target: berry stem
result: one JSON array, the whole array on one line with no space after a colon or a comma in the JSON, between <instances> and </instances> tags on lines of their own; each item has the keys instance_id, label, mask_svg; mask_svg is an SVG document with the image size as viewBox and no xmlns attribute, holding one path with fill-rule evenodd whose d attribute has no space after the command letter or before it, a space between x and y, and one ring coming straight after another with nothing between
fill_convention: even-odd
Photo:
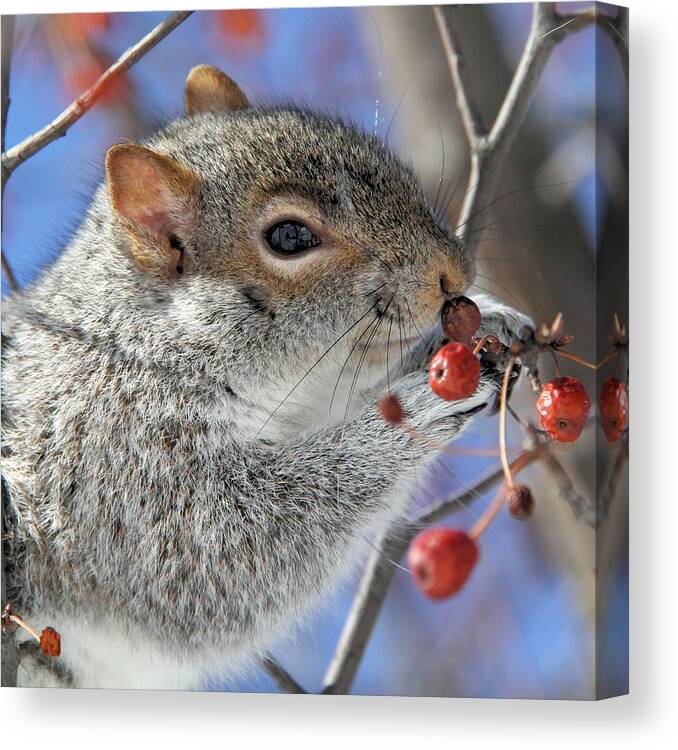
<instances>
[{"instance_id":1,"label":"berry stem","mask_svg":"<svg viewBox=\"0 0 678 750\"><path fill-rule=\"evenodd\" d=\"M515 364L515 358L511 358L508 363L504 373L500 398L499 427L499 436L500 456L507 484L509 488L514 485L508 458L506 444L506 422L508 391L509 384L514 364Z\"/></svg>"},{"instance_id":2,"label":"berry stem","mask_svg":"<svg viewBox=\"0 0 678 750\"><path fill-rule=\"evenodd\" d=\"M468 535L476 542L486 530L494 519L503 505L506 492L506 485L502 483L496 493L491 503L481 517L471 529Z\"/></svg>"},{"instance_id":3,"label":"berry stem","mask_svg":"<svg viewBox=\"0 0 678 750\"><path fill-rule=\"evenodd\" d=\"M601 363L596 364L592 363L577 355L559 349L553 350L556 354L564 357L578 363L579 364L595 371L611 357L607 356Z\"/></svg>"},{"instance_id":4,"label":"berry stem","mask_svg":"<svg viewBox=\"0 0 678 750\"><path fill-rule=\"evenodd\" d=\"M476 541L477 541L490 525L504 504L507 489L506 483L502 483L496 493L492 501L486 510L469 532L469 536ZM512 470L515 475L541 455L542 450L541 445L532 450L524 451L514 460L509 469L509 474Z\"/></svg>"},{"instance_id":5,"label":"berry stem","mask_svg":"<svg viewBox=\"0 0 678 750\"><path fill-rule=\"evenodd\" d=\"M473 349L473 356L477 356L478 354L484 346L490 339L496 338L490 335L486 335L479 339Z\"/></svg>"},{"instance_id":6,"label":"berry stem","mask_svg":"<svg viewBox=\"0 0 678 750\"><path fill-rule=\"evenodd\" d=\"M596 364L592 363L577 355L560 349L556 349L555 353L573 361L585 367L595 371L599 369L609 362L614 356L618 354L618 350L614 350L608 353L601 361Z\"/></svg>"},{"instance_id":7,"label":"berry stem","mask_svg":"<svg viewBox=\"0 0 678 750\"><path fill-rule=\"evenodd\" d=\"M610 352L596 365L596 369L599 369L612 359L614 356L619 354L619 350L615 349Z\"/></svg>"},{"instance_id":8,"label":"berry stem","mask_svg":"<svg viewBox=\"0 0 678 750\"><path fill-rule=\"evenodd\" d=\"M25 630L34 638L40 643L40 635L24 620L20 616L10 612L8 618L9 620Z\"/></svg>"},{"instance_id":9,"label":"berry stem","mask_svg":"<svg viewBox=\"0 0 678 750\"><path fill-rule=\"evenodd\" d=\"M555 372L557 377L561 377L562 375L556 353L553 349L548 349L549 352L553 360Z\"/></svg>"},{"instance_id":10,"label":"berry stem","mask_svg":"<svg viewBox=\"0 0 678 750\"><path fill-rule=\"evenodd\" d=\"M508 412L513 418L522 428L526 433L530 433L532 428L530 424L524 419L512 408L510 404L507 404L506 407Z\"/></svg>"}]
</instances>

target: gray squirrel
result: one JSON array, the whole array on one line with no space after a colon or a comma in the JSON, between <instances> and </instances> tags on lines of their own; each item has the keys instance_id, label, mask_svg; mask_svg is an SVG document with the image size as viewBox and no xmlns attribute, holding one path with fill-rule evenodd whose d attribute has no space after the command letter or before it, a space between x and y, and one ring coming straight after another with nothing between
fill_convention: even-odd
<instances>
[{"instance_id":1,"label":"gray squirrel","mask_svg":"<svg viewBox=\"0 0 678 750\"><path fill-rule=\"evenodd\" d=\"M374 532L406 515L414 480L437 455L430 443L451 440L498 393L501 373L485 369L477 393L463 402L445 402L430 392L427 360L443 339L439 315L444 302L467 289L474 279L474 259L435 219L415 176L380 141L348 125L295 108L253 108L231 78L212 66L197 66L186 79L184 115L144 143L112 146L106 156L106 177L75 236L52 267L4 306L2 383L4 528L7 602L38 629L51 624L61 633L63 651L55 670L29 651L19 666L18 684L93 687L196 688L208 676L243 669L297 624L359 563ZM481 333L493 333L507 344L527 321L523 316L489 298L474 297L484 315ZM375 401L389 390L399 397L413 425L430 440L418 441L381 419Z\"/></svg>"}]
</instances>

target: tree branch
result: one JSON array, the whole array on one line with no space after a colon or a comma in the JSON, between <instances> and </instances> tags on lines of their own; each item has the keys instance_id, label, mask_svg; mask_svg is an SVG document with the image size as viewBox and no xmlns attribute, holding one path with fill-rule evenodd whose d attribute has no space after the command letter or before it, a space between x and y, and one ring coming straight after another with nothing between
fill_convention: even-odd
<instances>
[{"instance_id":1,"label":"tree branch","mask_svg":"<svg viewBox=\"0 0 678 750\"><path fill-rule=\"evenodd\" d=\"M274 658L269 655L262 659L262 665L271 677L275 680L282 692L297 694L305 694L307 693L291 676Z\"/></svg>"},{"instance_id":2,"label":"tree branch","mask_svg":"<svg viewBox=\"0 0 678 750\"><path fill-rule=\"evenodd\" d=\"M482 122L482 118L476 104L470 97L465 61L460 52L460 47L452 25L447 22L442 8L436 5L433 10L449 68L454 84L457 104L469 145L472 152L476 149L481 138L486 135L486 130Z\"/></svg>"},{"instance_id":3,"label":"tree branch","mask_svg":"<svg viewBox=\"0 0 678 750\"><path fill-rule=\"evenodd\" d=\"M411 538L411 529L398 527L397 529L388 529L376 542L375 548L369 558L331 661L326 672L324 680L323 694L345 694L349 691L389 588L397 568L395 562L401 558L407 547Z\"/></svg>"},{"instance_id":4,"label":"tree branch","mask_svg":"<svg viewBox=\"0 0 678 750\"><path fill-rule=\"evenodd\" d=\"M137 43L129 49L97 79L95 83L49 124L2 154L2 179L3 183L18 166L57 138L65 135L70 127L82 117L96 102L104 89L141 59L172 31L191 15L192 11L187 12L177 12L170 15Z\"/></svg>"},{"instance_id":5,"label":"tree branch","mask_svg":"<svg viewBox=\"0 0 678 750\"><path fill-rule=\"evenodd\" d=\"M566 14L558 15L562 23L569 26L568 31L573 32L591 24L597 24L612 40L619 51L626 79L628 80L628 67L629 63L628 48L628 8L618 7L616 16L610 16L600 11L595 7L585 9Z\"/></svg>"},{"instance_id":6,"label":"tree branch","mask_svg":"<svg viewBox=\"0 0 678 750\"><path fill-rule=\"evenodd\" d=\"M597 524L596 508L576 490L569 476L559 460L555 457L550 449L546 448L542 456L542 464L552 475L556 483L559 494L569 505L576 519L592 528L596 528Z\"/></svg>"},{"instance_id":7,"label":"tree branch","mask_svg":"<svg viewBox=\"0 0 678 750\"><path fill-rule=\"evenodd\" d=\"M622 443L617 454L616 458L609 475L605 489L600 497L600 506L598 512L598 523L601 523L606 517L612 502L617 493L619 482L622 476L629 457L629 452L628 443L625 438Z\"/></svg>"},{"instance_id":8,"label":"tree branch","mask_svg":"<svg viewBox=\"0 0 678 750\"><path fill-rule=\"evenodd\" d=\"M10 74L13 44L15 17L10 15L2 17L1 37L2 51L1 65L2 69L1 84L1 100L0 104L2 112L1 121L0 142L2 150L4 150L7 118L10 102ZM15 277L3 251L0 259L2 268L11 290L15 291L19 288ZM4 178L2 184L2 191L4 194Z\"/></svg>"},{"instance_id":9,"label":"tree branch","mask_svg":"<svg viewBox=\"0 0 678 750\"><path fill-rule=\"evenodd\" d=\"M471 487L432 506L411 522L388 530L378 539L375 548L368 561L333 657L325 676L323 694L343 694L349 691L396 570L398 562L415 536L423 527L440 520L456 510L467 507L504 478L504 473L501 467L487 474ZM511 464L512 470L516 467L523 468L538 458L542 448L536 447L520 454Z\"/></svg>"},{"instance_id":10,"label":"tree branch","mask_svg":"<svg viewBox=\"0 0 678 750\"><path fill-rule=\"evenodd\" d=\"M555 12L555 3L537 3L533 5L532 25L518 66L506 95L488 135L484 136L477 128L470 97L467 92L463 64L463 57L450 25L449 17L438 7L434 9L467 136L472 132L474 137L469 139L471 146L471 161L468 185L457 228L458 237L465 240L471 254L475 255L485 221L479 217L491 204L497 189L503 163L529 108L533 95L552 50L566 34L593 22L594 17L579 13L577 18L569 21Z\"/></svg>"},{"instance_id":11,"label":"tree branch","mask_svg":"<svg viewBox=\"0 0 678 750\"><path fill-rule=\"evenodd\" d=\"M15 16L8 15L2 18L1 34L2 54L1 62L2 70L1 99L1 107L2 111L1 122L1 145L3 152L5 145L5 135L7 119L7 115L10 103L9 85L15 21Z\"/></svg>"}]
</instances>

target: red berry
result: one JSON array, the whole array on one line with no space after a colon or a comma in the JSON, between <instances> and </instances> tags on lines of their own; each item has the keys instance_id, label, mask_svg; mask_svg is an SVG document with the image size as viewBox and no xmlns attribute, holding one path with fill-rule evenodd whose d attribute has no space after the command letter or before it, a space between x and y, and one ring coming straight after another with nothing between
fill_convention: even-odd
<instances>
[{"instance_id":1,"label":"red berry","mask_svg":"<svg viewBox=\"0 0 678 750\"><path fill-rule=\"evenodd\" d=\"M225 36L233 40L250 41L257 41L263 38L265 31L263 13L257 9L244 9L242 10L228 10L216 11L217 20L216 27Z\"/></svg>"},{"instance_id":2,"label":"red berry","mask_svg":"<svg viewBox=\"0 0 678 750\"><path fill-rule=\"evenodd\" d=\"M615 377L608 377L604 382L600 392L599 407L604 434L609 442L615 442L621 435L626 427L628 420L628 395L626 386L624 382Z\"/></svg>"},{"instance_id":3,"label":"red berry","mask_svg":"<svg viewBox=\"0 0 678 750\"><path fill-rule=\"evenodd\" d=\"M552 438L563 443L576 441L583 429L587 419L591 405L590 400L583 385L578 379L571 377L559 377L548 382L543 388L538 398L536 406L542 425Z\"/></svg>"},{"instance_id":4,"label":"red berry","mask_svg":"<svg viewBox=\"0 0 678 750\"><path fill-rule=\"evenodd\" d=\"M46 627L42 632L40 638L40 649L44 655L56 657L60 656L61 650L61 641L59 633L53 627Z\"/></svg>"},{"instance_id":5,"label":"red berry","mask_svg":"<svg viewBox=\"0 0 678 750\"><path fill-rule=\"evenodd\" d=\"M458 592L465 584L478 559L479 552L475 541L464 531L446 528L427 529L419 534L410 545L408 556L408 563L416 584L421 591L432 599L444 599Z\"/></svg>"},{"instance_id":6,"label":"red berry","mask_svg":"<svg viewBox=\"0 0 678 750\"><path fill-rule=\"evenodd\" d=\"M85 34L94 33L100 33L107 30L110 26L112 13L108 12L96 12L92 13L80 13L64 16L64 18L71 22L74 27L79 27Z\"/></svg>"},{"instance_id":7,"label":"red berry","mask_svg":"<svg viewBox=\"0 0 678 750\"><path fill-rule=\"evenodd\" d=\"M508 490L506 497L506 501L509 512L515 518L522 520L529 518L534 513L535 501L533 495L529 487L522 485L515 485Z\"/></svg>"},{"instance_id":8,"label":"red berry","mask_svg":"<svg viewBox=\"0 0 678 750\"><path fill-rule=\"evenodd\" d=\"M446 302L441 313L441 323L446 336L451 340L469 344L480 326L481 322L481 314L476 304L467 297L461 296Z\"/></svg>"},{"instance_id":9,"label":"red berry","mask_svg":"<svg viewBox=\"0 0 678 750\"><path fill-rule=\"evenodd\" d=\"M397 397L395 395L389 394L380 400L377 405L380 412L385 421L390 424L396 426L401 424L404 420L406 416L401 404Z\"/></svg>"},{"instance_id":10,"label":"red berry","mask_svg":"<svg viewBox=\"0 0 678 750\"><path fill-rule=\"evenodd\" d=\"M443 399L449 401L467 398L476 391L480 377L480 362L473 354L469 347L459 342L451 342L439 349L432 359L429 372L429 383L434 393Z\"/></svg>"}]
</instances>

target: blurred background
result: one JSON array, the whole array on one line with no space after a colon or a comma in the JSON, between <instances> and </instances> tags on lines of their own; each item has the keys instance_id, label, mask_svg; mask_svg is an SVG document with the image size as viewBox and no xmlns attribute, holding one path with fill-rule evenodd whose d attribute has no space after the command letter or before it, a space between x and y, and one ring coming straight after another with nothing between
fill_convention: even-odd
<instances>
[{"instance_id":1,"label":"blurred background","mask_svg":"<svg viewBox=\"0 0 678 750\"><path fill-rule=\"evenodd\" d=\"M181 112L183 83L192 65L212 62L233 76L255 105L288 100L341 116L382 137L419 175L432 203L438 195L452 231L466 185L467 149L433 15L429 7L368 8L206 11L195 13L137 65L69 132L18 168L6 185L3 209L3 252L22 287L30 283L59 253L80 220L103 173L103 154L112 143L138 139ZM358 694L587 699L604 692L622 691L628 680L627 498L623 479L599 534L577 522L547 476L538 466L525 472L539 502L534 518L524 524L501 514L483 538L481 561L467 587L452 600L433 604L417 592L405 571L398 571L352 690ZM553 52L527 119L508 160L496 203L487 210L487 229L480 244L476 292L488 290L542 322L563 311L567 332L576 336L571 350L593 362L606 355L614 311L627 321L627 92L620 57L608 34L589 28L570 36ZM17 16L6 139L8 148L51 120L124 51L165 17L160 13ZM486 123L490 123L509 84L530 25L530 4L502 4L448 8L467 60L472 88ZM276 658L310 691L318 690L354 593L355 581L349 581L302 627L275 648ZM558 452L578 490L589 499L605 491L615 452L591 426L573 449ZM418 507L462 488L496 464L496 457L446 456L419 492ZM207 688L245 691L276 691L276 686L262 670L255 668L233 680L214 675ZM465 446L496 448L497 418L484 418L465 436ZM480 515L491 494L456 512L449 522L467 529ZM565 371L582 379L592 395L613 368L594 375L572 363ZM525 384L515 393L514 408L529 418L534 413L534 396ZM520 448L520 430L509 438L513 448ZM568 2L568 11L589 5Z\"/></svg>"}]
</instances>

